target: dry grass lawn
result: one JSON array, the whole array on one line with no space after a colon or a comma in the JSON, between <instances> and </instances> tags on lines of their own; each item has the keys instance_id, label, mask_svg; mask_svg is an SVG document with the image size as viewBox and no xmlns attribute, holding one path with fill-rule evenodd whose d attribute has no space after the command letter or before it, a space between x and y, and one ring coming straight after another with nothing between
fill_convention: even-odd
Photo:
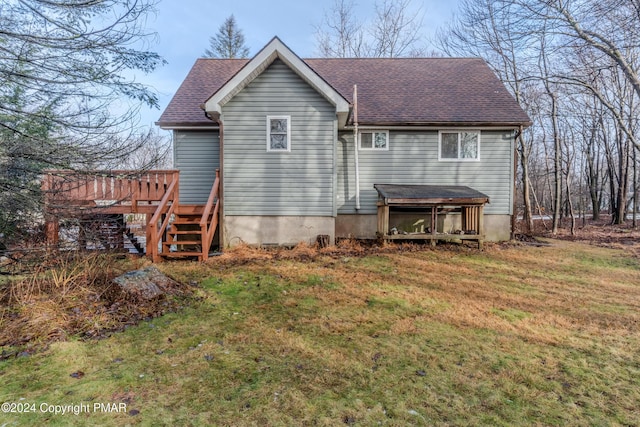
<instances>
[{"instance_id":1,"label":"dry grass lawn","mask_svg":"<svg viewBox=\"0 0 640 427\"><path fill-rule=\"evenodd\" d=\"M102 340L56 342L42 353L0 361L0 401L63 405L101 402L126 403L126 413L82 413L78 415L42 413L0 413L0 426L29 425L228 425L232 426L439 425L640 425L640 262L626 251L555 240L548 246L487 245L485 252L453 245L430 249L411 246L370 250L354 245L319 252L303 245L291 251L267 252L242 247L206 263L164 263L160 267L179 282L197 282L199 299L183 310L141 324Z\"/></svg>"}]
</instances>

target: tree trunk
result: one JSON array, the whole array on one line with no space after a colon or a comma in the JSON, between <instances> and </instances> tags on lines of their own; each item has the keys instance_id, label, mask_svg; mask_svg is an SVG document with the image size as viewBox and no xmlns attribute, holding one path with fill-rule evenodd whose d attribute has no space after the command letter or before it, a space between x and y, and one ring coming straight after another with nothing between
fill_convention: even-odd
<instances>
[{"instance_id":1,"label":"tree trunk","mask_svg":"<svg viewBox=\"0 0 640 427\"><path fill-rule=\"evenodd\" d=\"M529 154L522 135L521 133L518 139L520 157L520 161L522 169L523 200L524 206L523 221L528 232L532 231L534 227L533 221L531 201L531 196L529 174L529 168L528 164L529 158Z\"/></svg>"},{"instance_id":2,"label":"tree trunk","mask_svg":"<svg viewBox=\"0 0 640 427\"><path fill-rule=\"evenodd\" d=\"M559 229L562 206L562 170L561 157L562 151L558 126L558 122L557 101L555 93L551 92L547 83L547 89L548 93L551 98L551 118L553 130L554 150L554 191L553 216L552 233L556 235Z\"/></svg>"},{"instance_id":3,"label":"tree trunk","mask_svg":"<svg viewBox=\"0 0 640 427\"><path fill-rule=\"evenodd\" d=\"M637 219L638 193L638 187L637 164L637 149L633 146L633 203L632 207L633 219L633 228L637 228Z\"/></svg>"},{"instance_id":4,"label":"tree trunk","mask_svg":"<svg viewBox=\"0 0 640 427\"><path fill-rule=\"evenodd\" d=\"M600 160L599 155L595 153L594 141L592 140L587 147L586 152L586 158L587 164L586 168L587 178L587 184L589 188L589 194L591 202L592 212L592 220L596 221L600 219L600 211L601 203L599 189L600 176L599 165Z\"/></svg>"},{"instance_id":5,"label":"tree trunk","mask_svg":"<svg viewBox=\"0 0 640 427\"><path fill-rule=\"evenodd\" d=\"M618 173L617 192L615 198L615 204L613 212L612 223L619 225L624 223L626 219L629 171L630 147L630 143L620 130L617 135L618 139Z\"/></svg>"}]
</instances>

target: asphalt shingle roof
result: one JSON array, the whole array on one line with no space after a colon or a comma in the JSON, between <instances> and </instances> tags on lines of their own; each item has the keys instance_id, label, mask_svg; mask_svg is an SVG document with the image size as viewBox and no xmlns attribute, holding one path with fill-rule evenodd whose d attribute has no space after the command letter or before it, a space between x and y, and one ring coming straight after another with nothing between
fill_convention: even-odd
<instances>
[{"instance_id":1,"label":"asphalt shingle roof","mask_svg":"<svg viewBox=\"0 0 640 427\"><path fill-rule=\"evenodd\" d=\"M484 61L478 58L398 58L390 59L305 59L306 63L348 101L352 102L354 84L358 84L358 120L361 125L464 125L477 126L530 124L530 119ZM249 60L209 59L198 59L160 118L158 124L166 127L211 125L200 106L215 93L246 64Z\"/></svg>"}]
</instances>

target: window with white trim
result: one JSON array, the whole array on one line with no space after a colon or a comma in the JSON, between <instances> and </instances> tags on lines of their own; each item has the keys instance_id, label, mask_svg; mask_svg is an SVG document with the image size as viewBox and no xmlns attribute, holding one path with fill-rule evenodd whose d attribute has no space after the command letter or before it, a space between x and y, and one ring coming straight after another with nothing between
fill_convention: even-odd
<instances>
[{"instance_id":1,"label":"window with white trim","mask_svg":"<svg viewBox=\"0 0 640 427\"><path fill-rule=\"evenodd\" d=\"M291 120L290 116L267 116L267 121L266 125L267 129L267 152L291 152L291 133L290 124Z\"/></svg>"},{"instance_id":2,"label":"window with white trim","mask_svg":"<svg viewBox=\"0 0 640 427\"><path fill-rule=\"evenodd\" d=\"M439 131L439 160L446 161L476 161L480 160L480 131L447 131Z\"/></svg>"},{"instance_id":3,"label":"window with white trim","mask_svg":"<svg viewBox=\"0 0 640 427\"><path fill-rule=\"evenodd\" d=\"M389 150L389 131L360 131L359 134L359 150Z\"/></svg>"}]
</instances>

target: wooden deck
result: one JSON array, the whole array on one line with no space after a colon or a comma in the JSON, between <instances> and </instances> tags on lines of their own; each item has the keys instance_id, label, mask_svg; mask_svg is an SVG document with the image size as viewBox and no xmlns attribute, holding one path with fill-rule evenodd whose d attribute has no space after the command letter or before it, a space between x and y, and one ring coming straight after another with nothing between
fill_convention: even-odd
<instances>
[{"instance_id":1,"label":"wooden deck","mask_svg":"<svg viewBox=\"0 0 640 427\"><path fill-rule=\"evenodd\" d=\"M66 218L87 218L118 214L146 214L146 254L155 262L171 257L196 257L200 260L207 260L219 220L219 191L220 179L218 170L206 205L179 205L179 170L153 170L144 172L124 171L95 172L80 174L71 171L51 170L45 172L42 184L47 241L51 244L57 244L60 220ZM175 237L179 234L185 234L180 228L180 223L197 224L197 228L189 232L191 247L187 250L181 240Z\"/></svg>"}]
</instances>

